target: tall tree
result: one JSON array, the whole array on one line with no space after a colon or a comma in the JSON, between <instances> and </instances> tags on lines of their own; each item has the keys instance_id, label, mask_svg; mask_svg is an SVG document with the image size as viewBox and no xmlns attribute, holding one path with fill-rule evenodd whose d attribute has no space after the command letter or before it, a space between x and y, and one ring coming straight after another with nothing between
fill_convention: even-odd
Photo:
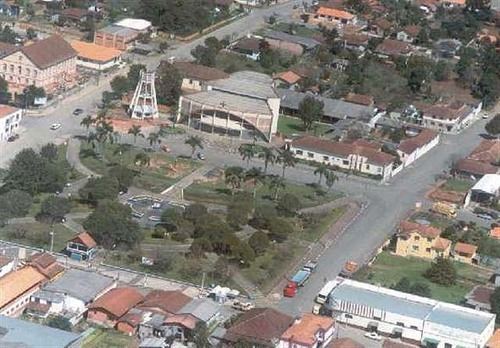
<instances>
[{"instance_id":1,"label":"tall tree","mask_svg":"<svg viewBox=\"0 0 500 348\"><path fill-rule=\"evenodd\" d=\"M80 122L80 124L81 126L86 128L87 133L87 137L89 133L89 128L94 124L94 120L91 115L87 115L87 116L83 118Z\"/></svg>"},{"instance_id":2,"label":"tall tree","mask_svg":"<svg viewBox=\"0 0 500 348\"><path fill-rule=\"evenodd\" d=\"M449 259L445 259L440 257L436 259L426 271L424 275L431 281L438 284L446 286L450 286L455 284L457 279L457 272L453 264Z\"/></svg>"},{"instance_id":3,"label":"tall tree","mask_svg":"<svg viewBox=\"0 0 500 348\"><path fill-rule=\"evenodd\" d=\"M494 136L500 135L500 113L498 114L497 114L485 125L485 129L489 134L496 135Z\"/></svg>"},{"instance_id":4,"label":"tall tree","mask_svg":"<svg viewBox=\"0 0 500 348\"><path fill-rule=\"evenodd\" d=\"M253 181L253 197L255 200L258 184L263 182L265 178L265 177L263 173L260 168L254 167L252 167L252 168L245 172L245 178Z\"/></svg>"},{"instance_id":5,"label":"tall tree","mask_svg":"<svg viewBox=\"0 0 500 348\"><path fill-rule=\"evenodd\" d=\"M181 93L181 88L182 80L180 72L175 68L175 66L167 62L163 61L160 65L157 70L156 77L156 81L155 85L157 94L158 102L162 104L172 105L177 102Z\"/></svg>"},{"instance_id":6,"label":"tall tree","mask_svg":"<svg viewBox=\"0 0 500 348\"><path fill-rule=\"evenodd\" d=\"M134 138L134 143L136 143L137 139L137 137L143 137L144 139L144 134L142 133L141 126L137 125L133 125L128 131L128 134L131 134Z\"/></svg>"},{"instance_id":7,"label":"tall tree","mask_svg":"<svg viewBox=\"0 0 500 348\"><path fill-rule=\"evenodd\" d=\"M294 167L297 161L297 159L295 158L293 153L289 150L284 150L280 151L277 158L277 162L281 164L282 166L282 178L285 178L285 172L287 167Z\"/></svg>"},{"instance_id":8,"label":"tall tree","mask_svg":"<svg viewBox=\"0 0 500 348\"><path fill-rule=\"evenodd\" d=\"M274 194L273 193L273 198L275 201L278 200L280 191L286 187L286 186L284 178L277 175L270 175L268 178L268 182L269 188Z\"/></svg>"},{"instance_id":9,"label":"tall tree","mask_svg":"<svg viewBox=\"0 0 500 348\"><path fill-rule=\"evenodd\" d=\"M3 104L8 104L11 98L11 93L9 92L8 85L7 81L4 78L0 77L0 103Z\"/></svg>"},{"instance_id":10,"label":"tall tree","mask_svg":"<svg viewBox=\"0 0 500 348\"><path fill-rule=\"evenodd\" d=\"M264 170L263 175L267 174L268 165L270 164L272 165L276 162L276 157L274 149L266 147L263 147L261 151L258 155L258 157L264 160Z\"/></svg>"},{"instance_id":11,"label":"tall tree","mask_svg":"<svg viewBox=\"0 0 500 348\"><path fill-rule=\"evenodd\" d=\"M305 131L309 131L311 129L315 122L320 121L323 115L323 111L324 103L321 101L313 97L314 96L307 95L299 104L298 112L299 116L303 123Z\"/></svg>"},{"instance_id":12,"label":"tall tree","mask_svg":"<svg viewBox=\"0 0 500 348\"><path fill-rule=\"evenodd\" d=\"M3 182L10 188L24 191L29 193L32 195L41 192L44 183L46 178L46 163L43 158L32 149L28 148L20 151L12 160Z\"/></svg>"},{"instance_id":13,"label":"tall tree","mask_svg":"<svg viewBox=\"0 0 500 348\"><path fill-rule=\"evenodd\" d=\"M54 162L58 157L58 149L56 145L52 143L48 143L41 148L40 153L41 157L45 159L50 162Z\"/></svg>"},{"instance_id":14,"label":"tall tree","mask_svg":"<svg viewBox=\"0 0 500 348\"><path fill-rule=\"evenodd\" d=\"M161 144L161 141L159 133L153 132L152 132L148 135L147 139L149 142L150 146L154 147L157 144Z\"/></svg>"},{"instance_id":15,"label":"tall tree","mask_svg":"<svg viewBox=\"0 0 500 348\"><path fill-rule=\"evenodd\" d=\"M134 64L130 66L127 76L129 86L129 90L134 90L139 82L140 76L141 71L146 70L146 66L142 64Z\"/></svg>"},{"instance_id":16,"label":"tall tree","mask_svg":"<svg viewBox=\"0 0 500 348\"><path fill-rule=\"evenodd\" d=\"M146 153L144 152L140 152L142 153L139 153L135 156L134 161L137 164L142 168L149 167L151 159L149 155ZM142 169L141 169L141 173L142 171Z\"/></svg>"},{"instance_id":17,"label":"tall tree","mask_svg":"<svg viewBox=\"0 0 500 348\"><path fill-rule=\"evenodd\" d=\"M230 167L226 168L224 172L225 176L225 183L231 187L231 192L233 196L234 194L236 189L240 189L242 181L244 176L244 172L243 168L232 166L234 167Z\"/></svg>"},{"instance_id":18,"label":"tall tree","mask_svg":"<svg viewBox=\"0 0 500 348\"><path fill-rule=\"evenodd\" d=\"M193 157L196 150L196 148L203 149L202 139L198 136L189 136L184 142L185 144L190 146L192 151L191 153L191 157Z\"/></svg>"},{"instance_id":19,"label":"tall tree","mask_svg":"<svg viewBox=\"0 0 500 348\"><path fill-rule=\"evenodd\" d=\"M314 171L314 175L319 175L318 184L322 184L321 183L323 176L326 176L328 170L327 166L323 163L321 163Z\"/></svg>"},{"instance_id":20,"label":"tall tree","mask_svg":"<svg viewBox=\"0 0 500 348\"><path fill-rule=\"evenodd\" d=\"M256 153L255 146L252 144L241 144L238 149L239 153L242 158L243 161L246 161L246 165L248 169L249 163L255 155Z\"/></svg>"},{"instance_id":21,"label":"tall tree","mask_svg":"<svg viewBox=\"0 0 500 348\"><path fill-rule=\"evenodd\" d=\"M48 219L52 225L54 222L61 222L65 215L70 212L71 206L71 202L67 198L54 196L50 196L42 202L40 212L40 217L44 219Z\"/></svg>"},{"instance_id":22,"label":"tall tree","mask_svg":"<svg viewBox=\"0 0 500 348\"><path fill-rule=\"evenodd\" d=\"M110 83L113 93L119 98L121 97L129 91L131 86L130 86L128 78L126 76L118 75L113 78Z\"/></svg>"},{"instance_id":23,"label":"tall tree","mask_svg":"<svg viewBox=\"0 0 500 348\"><path fill-rule=\"evenodd\" d=\"M334 184L335 182L339 180L339 177L334 172L330 170L331 171L327 171L325 175L325 182L328 188L328 190L331 190L331 188Z\"/></svg>"}]
</instances>

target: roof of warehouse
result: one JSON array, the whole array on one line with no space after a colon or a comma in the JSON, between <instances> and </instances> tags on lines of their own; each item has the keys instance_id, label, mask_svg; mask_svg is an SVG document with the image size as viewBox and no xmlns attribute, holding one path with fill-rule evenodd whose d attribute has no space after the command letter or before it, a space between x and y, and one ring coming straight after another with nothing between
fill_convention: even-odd
<instances>
[{"instance_id":1,"label":"roof of warehouse","mask_svg":"<svg viewBox=\"0 0 500 348\"><path fill-rule=\"evenodd\" d=\"M264 35L265 37L273 39L295 43L305 47L307 49L311 49L321 44L315 39L301 36L289 34L284 32L278 31L266 31Z\"/></svg>"},{"instance_id":2,"label":"roof of warehouse","mask_svg":"<svg viewBox=\"0 0 500 348\"><path fill-rule=\"evenodd\" d=\"M272 86L273 82L272 78L265 74L249 71L240 71L234 73L228 78L212 81L211 84L212 88L233 94L256 98L260 98L264 99L271 98L279 98Z\"/></svg>"},{"instance_id":3,"label":"roof of warehouse","mask_svg":"<svg viewBox=\"0 0 500 348\"><path fill-rule=\"evenodd\" d=\"M186 95L183 98L208 106L225 109L231 111L254 113L265 115L270 115L271 111L266 101L259 99L213 90Z\"/></svg>"},{"instance_id":4,"label":"roof of warehouse","mask_svg":"<svg viewBox=\"0 0 500 348\"><path fill-rule=\"evenodd\" d=\"M427 321L430 322L460 329L466 331L480 333L485 329L494 317L494 315L489 313L476 311L472 312L460 311L450 308L446 305L440 303L433 309L427 318ZM485 315L478 315L481 313Z\"/></svg>"}]
</instances>

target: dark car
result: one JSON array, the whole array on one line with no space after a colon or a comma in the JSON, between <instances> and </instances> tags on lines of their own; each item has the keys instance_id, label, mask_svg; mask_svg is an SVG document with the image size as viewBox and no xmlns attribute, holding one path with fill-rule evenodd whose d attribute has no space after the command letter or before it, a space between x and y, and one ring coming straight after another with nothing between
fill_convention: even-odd
<instances>
[{"instance_id":1,"label":"dark car","mask_svg":"<svg viewBox=\"0 0 500 348\"><path fill-rule=\"evenodd\" d=\"M73 111L73 115L78 116L82 114L83 114L84 110L80 108L78 108Z\"/></svg>"},{"instance_id":2,"label":"dark car","mask_svg":"<svg viewBox=\"0 0 500 348\"><path fill-rule=\"evenodd\" d=\"M19 134L13 134L15 135L11 135L7 140L9 142L13 142L19 138Z\"/></svg>"}]
</instances>

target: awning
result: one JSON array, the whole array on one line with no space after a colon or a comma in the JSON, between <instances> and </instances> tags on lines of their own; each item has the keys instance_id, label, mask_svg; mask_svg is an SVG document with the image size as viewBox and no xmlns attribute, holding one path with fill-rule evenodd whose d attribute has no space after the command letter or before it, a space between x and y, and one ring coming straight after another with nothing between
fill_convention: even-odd
<instances>
[{"instance_id":1,"label":"awning","mask_svg":"<svg viewBox=\"0 0 500 348\"><path fill-rule=\"evenodd\" d=\"M424 338L423 341L424 344L428 344L437 345L441 342L439 340L431 338Z\"/></svg>"}]
</instances>

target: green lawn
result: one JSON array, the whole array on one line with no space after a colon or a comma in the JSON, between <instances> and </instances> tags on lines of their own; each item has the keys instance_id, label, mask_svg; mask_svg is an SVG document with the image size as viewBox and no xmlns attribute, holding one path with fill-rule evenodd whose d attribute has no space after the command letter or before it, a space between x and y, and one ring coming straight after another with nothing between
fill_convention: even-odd
<instances>
[{"instance_id":1,"label":"green lawn","mask_svg":"<svg viewBox=\"0 0 500 348\"><path fill-rule=\"evenodd\" d=\"M451 224L453 223L453 221L448 219L444 216L439 214L434 213L425 211L420 211L422 212L417 212L411 216L410 220L414 221L414 222L418 220L425 220L429 221L432 226L439 228L443 230Z\"/></svg>"},{"instance_id":2,"label":"green lawn","mask_svg":"<svg viewBox=\"0 0 500 348\"><path fill-rule=\"evenodd\" d=\"M329 227L337 221L346 211L346 206L343 206L336 208L327 213L322 214L318 214L317 219L314 220L314 222L304 226L304 230L300 234L300 238L312 242L316 241L319 239L328 231Z\"/></svg>"},{"instance_id":3,"label":"green lawn","mask_svg":"<svg viewBox=\"0 0 500 348\"><path fill-rule=\"evenodd\" d=\"M93 171L100 174L105 174L109 167L122 164L139 173L134 180L134 186L154 192L161 192L173 184L199 167L199 162L186 158L177 158L166 153L152 152L147 153L151 159L149 167L142 168L134 163L136 155L142 151L141 149L131 146L125 151L121 151L120 155L118 144L109 144L105 146L103 159L100 159L93 155L93 150L90 144L82 143L80 155L81 160L84 165Z\"/></svg>"},{"instance_id":4,"label":"green lawn","mask_svg":"<svg viewBox=\"0 0 500 348\"><path fill-rule=\"evenodd\" d=\"M409 278L411 282L420 282L428 284L431 290L431 295L434 299L457 304L462 302L466 293L468 293L475 285L487 283L491 273L475 267L461 263L455 262L454 264L458 273L458 280L456 285L450 287L440 286L429 281L422 275L430 265L430 262L422 259L407 257L394 256L387 252L382 252L377 258L373 265L362 269L354 275L354 279L362 281L389 287L397 283L401 278L405 277Z\"/></svg>"},{"instance_id":5,"label":"green lawn","mask_svg":"<svg viewBox=\"0 0 500 348\"><path fill-rule=\"evenodd\" d=\"M213 203L227 205L231 197L231 193L222 180L214 183L194 183L184 190L184 197L189 200L205 203ZM337 199L343 195L335 191L318 193L316 189L308 185L300 185L287 182L284 190L280 190L280 196L286 193L290 193L296 195L304 208L319 205ZM262 203L271 201L273 194L267 185L261 185L257 190L257 205Z\"/></svg>"},{"instance_id":6,"label":"green lawn","mask_svg":"<svg viewBox=\"0 0 500 348\"><path fill-rule=\"evenodd\" d=\"M27 223L23 224L7 225L1 228L0 229L0 239L8 240L14 242L30 245L34 247L42 248L48 250L50 249L50 242L51 240L50 231L54 230L54 251L59 251L63 250L68 240L77 233L67 228L61 224L56 224L52 227L48 224L38 222L33 223Z\"/></svg>"},{"instance_id":7,"label":"green lawn","mask_svg":"<svg viewBox=\"0 0 500 348\"><path fill-rule=\"evenodd\" d=\"M450 179L446 181L442 187L442 189L450 191L463 192L467 192L473 185L473 183L469 181L465 180L454 179Z\"/></svg>"},{"instance_id":8,"label":"green lawn","mask_svg":"<svg viewBox=\"0 0 500 348\"><path fill-rule=\"evenodd\" d=\"M307 27L304 25L294 25L293 28L294 33L298 36L309 37L309 38L320 35L321 34L319 30L312 29ZM290 23L280 22L278 23L277 23L271 27L272 30L281 31L287 33L289 33L290 29Z\"/></svg>"},{"instance_id":9,"label":"green lawn","mask_svg":"<svg viewBox=\"0 0 500 348\"><path fill-rule=\"evenodd\" d=\"M263 72L264 70L259 63L243 56L236 54L228 52L222 52L217 54L216 61L216 68L220 69L229 73L245 70L249 70L254 71Z\"/></svg>"},{"instance_id":10,"label":"green lawn","mask_svg":"<svg viewBox=\"0 0 500 348\"><path fill-rule=\"evenodd\" d=\"M304 130L302 121L299 118L280 115L278 122L278 131L282 134L289 136L298 135L306 133ZM311 131L307 132L311 135L320 136L324 134L324 133L332 128L332 126L322 123L316 123Z\"/></svg>"},{"instance_id":11,"label":"green lawn","mask_svg":"<svg viewBox=\"0 0 500 348\"><path fill-rule=\"evenodd\" d=\"M111 329L97 329L85 339L82 345L82 348L104 348L102 347L111 348L130 348L138 346L135 342L134 338L123 334L115 330Z\"/></svg>"}]
</instances>

